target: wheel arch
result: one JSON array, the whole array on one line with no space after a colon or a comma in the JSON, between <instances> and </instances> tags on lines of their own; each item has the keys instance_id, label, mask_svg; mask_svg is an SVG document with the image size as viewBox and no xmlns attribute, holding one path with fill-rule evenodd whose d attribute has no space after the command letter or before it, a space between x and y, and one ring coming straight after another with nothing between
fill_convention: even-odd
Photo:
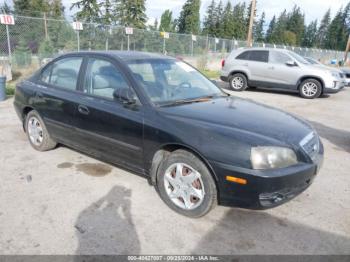
<instances>
[{"instance_id":1,"label":"wheel arch","mask_svg":"<svg viewBox=\"0 0 350 262\"><path fill-rule=\"evenodd\" d=\"M182 149L187 151L193 154L197 157L205 164L212 176L214 180L217 187L218 194L219 194L218 181L218 179L212 167L205 157L196 150L193 148L187 145L176 143L168 143L170 144L165 144L161 146L160 147L154 154L152 158L152 161L151 166L149 170L150 174L150 181L151 185L156 185L157 175L158 170L163 160L171 153L176 150Z\"/></svg>"},{"instance_id":2,"label":"wheel arch","mask_svg":"<svg viewBox=\"0 0 350 262\"><path fill-rule=\"evenodd\" d=\"M248 73L243 70L234 70L230 72L228 76L228 77L233 76L233 75L238 73L243 74L246 78L248 82L249 80L249 78Z\"/></svg>"},{"instance_id":3,"label":"wheel arch","mask_svg":"<svg viewBox=\"0 0 350 262\"><path fill-rule=\"evenodd\" d=\"M26 117L30 111L34 110L35 109L29 106L25 106L22 111L22 121L23 129L26 133L25 125L25 121Z\"/></svg>"},{"instance_id":4,"label":"wheel arch","mask_svg":"<svg viewBox=\"0 0 350 262\"><path fill-rule=\"evenodd\" d=\"M324 88L325 84L321 77L312 75L307 75L302 77L298 80L297 85L297 90L299 90L301 86L301 83L306 80L309 79L313 79L319 81L321 84L321 93L323 93Z\"/></svg>"}]
</instances>

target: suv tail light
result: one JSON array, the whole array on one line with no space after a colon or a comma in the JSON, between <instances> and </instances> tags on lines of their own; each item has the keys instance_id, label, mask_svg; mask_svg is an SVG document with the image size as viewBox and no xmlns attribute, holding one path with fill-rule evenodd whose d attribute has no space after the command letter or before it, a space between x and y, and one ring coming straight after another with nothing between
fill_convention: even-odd
<instances>
[{"instance_id":1,"label":"suv tail light","mask_svg":"<svg viewBox=\"0 0 350 262\"><path fill-rule=\"evenodd\" d=\"M225 65L225 61L224 58L221 62L222 69Z\"/></svg>"}]
</instances>

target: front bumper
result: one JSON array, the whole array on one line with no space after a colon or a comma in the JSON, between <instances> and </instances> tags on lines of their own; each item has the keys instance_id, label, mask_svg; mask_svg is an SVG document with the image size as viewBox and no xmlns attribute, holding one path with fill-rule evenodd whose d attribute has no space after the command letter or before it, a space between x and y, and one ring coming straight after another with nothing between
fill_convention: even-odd
<instances>
[{"instance_id":1,"label":"front bumper","mask_svg":"<svg viewBox=\"0 0 350 262\"><path fill-rule=\"evenodd\" d=\"M324 88L323 93L336 93L338 92L345 87L347 83L346 82L346 81L342 79L343 80L338 80L334 81L330 84L329 84Z\"/></svg>"},{"instance_id":2,"label":"front bumper","mask_svg":"<svg viewBox=\"0 0 350 262\"><path fill-rule=\"evenodd\" d=\"M313 163L300 163L290 167L272 170L255 170L237 167L216 162L211 163L218 179L219 197L219 204L226 206L234 206L252 209L268 209L283 204L296 196L310 186L322 164L323 160L323 147L322 143L319 152ZM233 176L247 180L247 184L243 185L227 181L225 176Z\"/></svg>"}]
</instances>

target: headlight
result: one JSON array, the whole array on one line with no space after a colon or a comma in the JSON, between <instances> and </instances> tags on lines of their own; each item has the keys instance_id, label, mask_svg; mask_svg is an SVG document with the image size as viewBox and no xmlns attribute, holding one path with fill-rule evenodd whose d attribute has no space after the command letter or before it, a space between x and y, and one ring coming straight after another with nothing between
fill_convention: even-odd
<instances>
[{"instance_id":1,"label":"headlight","mask_svg":"<svg viewBox=\"0 0 350 262\"><path fill-rule=\"evenodd\" d=\"M283 147L267 146L263 146L259 147L251 147L251 162L253 169L268 169L288 167L297 163L297 159L296 155L294 151L288 148Z\"/></svg>"}]
</instances>

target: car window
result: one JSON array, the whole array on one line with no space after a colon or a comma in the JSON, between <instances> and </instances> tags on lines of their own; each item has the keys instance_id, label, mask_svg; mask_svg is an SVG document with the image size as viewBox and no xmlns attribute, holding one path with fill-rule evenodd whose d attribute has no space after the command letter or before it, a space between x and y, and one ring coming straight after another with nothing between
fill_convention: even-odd
<instances>
[{"instance_id":1,"label":"car window","mask_svg":"<svg viewBox=\"0 0 350 262\"><path fill-rule=\"evenodd\" d=\"M268 62L268 58L269 54L268 51L263 51L257 50L259 51L251 51L249 56L249 60L253 61L262 62Z\"/></svg>"},{"instance_id":2,"label":"car window","mask_svg":"<svg viewBox=\"0 0 350 262\"><path fill-rule=\"evenodd\" d=\"M128 62L128 66L134 75L140 86L145 92L152 102L160 106L173 103L174 101L197 99L201 97L216 96L220 96L224 95L219 88L201 74L195 69L184 62L173 59L141 59L139 60L132 60ZM143 76L144 68L152 68L152 74L155 80L154 82L145 80Z\"/></svg>"},{"instance_id":3,"label":"car window","mask_svg":"<svg viewBox=\"0 0 350 262\"><path fill-rule=\"evenodd\" d=\"M82 61L82 57L70 57L68 58L64 58L57 61L45 68L40 77L41 81L59 87L72 90L75 90L76 88L79 72Z\"/></svg>"},{"instance_id":4,"label":"car window","mask_svg":"<svg viewBox=\"0 0 350 262\"><path fill-rule=\"evenodd\" d=\"M155 82L155 77L153 69L151 65L146 63L134 63L129 65L131 69L134 73L134 76L139 80L150 82ZM138 73L135 73L136 72Z\"/></svg>"},{"instance_id":5,"label":"car window","mask_svg":"<svg viewBox=\"0 0 350 262\"><path fill-rule=\"evenodd\" d=\"M251 52L248 51L246 51L242 53L237 56L236 59L241 60L248 60L249 58L249 53Z\"/></svg>"},{"instance_id":6,"label":"car window","mask_svg":"<svg viewBox=\"0 0 350 262\"><path fill-rule=\"evenodd\" d=\"M286 64L287 62L292 60L292 58L288 56L288 55L281 52L275 51L270 51L270 55L269 60L270 63L281 64Z\"/></svg>"},{"instance_id":7,"label":"car window","mask_svg":"<svg viewBox=\"0 0 350 262\"><path fill-rule=\"evenodd\" d=\"M106 60L94 58L90 58L87 66L83 89L84 93L98 96L110 99L114 98L113 94L116 90L118 94L123 92L132 90L122 74L119 69L110 62Z\"/></svg>"}]
</instances>

